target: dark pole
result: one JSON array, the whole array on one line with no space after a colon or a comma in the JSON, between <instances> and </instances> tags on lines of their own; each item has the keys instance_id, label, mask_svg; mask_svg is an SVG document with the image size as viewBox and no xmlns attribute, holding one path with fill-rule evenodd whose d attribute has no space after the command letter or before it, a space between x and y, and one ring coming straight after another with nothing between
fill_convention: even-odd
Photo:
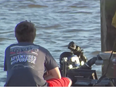
<instances>
[{"instance_id":1,"label":"dark pole","mask_svg":"<svg viewBox=\"0 0 116 87\"><path fill-rule=\"evenodd\" d=\"M101 14L101 51L108 51L112 50L114 42L116 38L116 28L115 25L116 25L115 22L113 26L112 21L113 17L114 18L116 10L116 0L100 0L100 6L101 12L100 10Z\"/></svg>"}]
</instances>

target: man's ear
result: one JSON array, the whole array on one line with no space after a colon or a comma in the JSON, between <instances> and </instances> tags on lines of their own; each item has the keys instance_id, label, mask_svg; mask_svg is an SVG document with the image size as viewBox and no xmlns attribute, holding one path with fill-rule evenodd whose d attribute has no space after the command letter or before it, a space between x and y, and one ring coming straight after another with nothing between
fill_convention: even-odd
<instances>
[{"instance_id":1,"label":"man's ear","mask_svg":"<svg viewBox=\"0 0 116 87\"><path fill-rule=\"evenodd\" d=\"M16 34L14 34L15 36L16 38Z\"/></svg>"},{"instance_id":2,"label":"man's ear","mask_svg":"<svg viewBox=\"0 0 116 87\"><path fill-rule=\"evenodd\" d=\"M16 33L14 34L17 41L19 42L19 40L17 34Z\"/></svg>"},{"instance_id":3,"label":"man's ear","mask_svg":"<svg viewBox=\"0 0 116 87\"><path fill-rule=\"evenodd\" d=\"M14 34L16 38L18 37L16 33Z\"/></svg>"}]
</instances>

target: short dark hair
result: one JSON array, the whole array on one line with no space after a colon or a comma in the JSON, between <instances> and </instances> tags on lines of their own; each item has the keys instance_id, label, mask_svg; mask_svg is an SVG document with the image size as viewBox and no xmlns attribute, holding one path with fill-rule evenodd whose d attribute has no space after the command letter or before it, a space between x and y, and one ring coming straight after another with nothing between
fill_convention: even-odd
<instances>
[{"instance_id":1,"label":"short dark hair","mask_svg":"<svg viewBox=\"0 0 116 87\"><path fill-rule=\"evenodd\" d=\"M15 35L18 42L33 42L35 38L36 34L36 29L33 23L31 22L25 21L21 21L23 22L18 23L15 28Z\"/></svg>"}]
</instances>

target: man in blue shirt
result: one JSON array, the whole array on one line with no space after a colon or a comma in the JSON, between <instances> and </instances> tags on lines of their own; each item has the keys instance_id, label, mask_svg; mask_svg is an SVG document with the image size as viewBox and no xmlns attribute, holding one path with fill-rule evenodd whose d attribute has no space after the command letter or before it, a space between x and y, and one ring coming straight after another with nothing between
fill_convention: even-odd
<instances>
[{"instance_id":1,"label":"man in blue shirt","mask_svg":"<svg viewBox=\"0 0 116 87\"><path fill-rule=\"evenodd\" d=\"M58 65L55 60L47 49L39 45L37 45L33 43L36 35L36 28L35 28L33 23L27 21L23 21L16 25L15 30L15 36L18 42L19 43L13 44L12 44L6 48L5 52L4 69L6 72L7 70L7 79L5 85L6 86L71 86L71 82L72 83L70 79L66 77L61 77L61 76ZM44 73L46 69L46 74L44 74Z\"/></svg>"}]
</instances>

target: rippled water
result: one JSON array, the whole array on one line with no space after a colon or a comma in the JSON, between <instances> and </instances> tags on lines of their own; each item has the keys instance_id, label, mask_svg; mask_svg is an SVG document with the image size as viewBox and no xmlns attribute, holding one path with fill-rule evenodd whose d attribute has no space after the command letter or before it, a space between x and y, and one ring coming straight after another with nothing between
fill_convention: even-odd
<instances>
[{"instance_id":1,"label":"rippled water","mask_svg":"<svg viewBox=\"0 0 116 87\"><path fill-rule=\"evenodd\" d=\"M32 21L35 25L37 29L37 36L34 43L41 45L48 49L59 64L59 57L61 53L65 51L69 51L68 47L67 49L68 42L73 41L78 45L84 49L85 56L89 59L91 58L101 51L100 31L100 1L98 0L0 0L0 49L0 74L1 72L0 79L0 86L4 86L6 76L6 72L3 71L4 53L5 48L9 45L13 43L16 43L16 40L14 36L14 29L15 25L21 21L26 20ZM100 70L101 70L99 66L94 66L97 71L100 72ZM99 72L98 75L100 74Z\"/></svg>"}]
</instances>

